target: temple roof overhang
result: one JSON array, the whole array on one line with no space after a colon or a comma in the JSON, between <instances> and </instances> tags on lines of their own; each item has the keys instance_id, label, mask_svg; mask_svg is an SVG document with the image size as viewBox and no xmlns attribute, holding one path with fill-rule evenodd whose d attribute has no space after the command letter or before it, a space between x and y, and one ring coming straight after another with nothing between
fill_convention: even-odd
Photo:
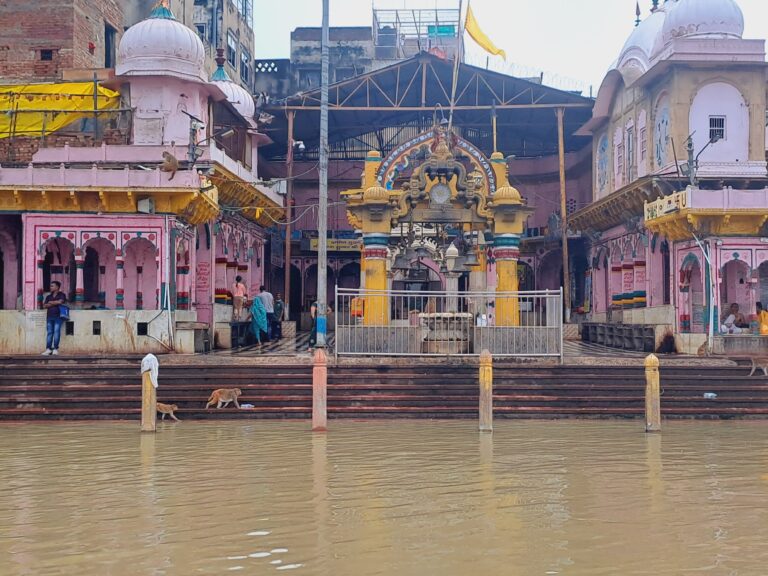
<instances>
[{"instance_id":1,"label":"temple roof overhang","mask_svg":"<svg viewBox=\"0 0 768 576\"><path fill-rule=\"evenodd\" d=\"M577 211L568 218L569 227L573 230L577 230L585 232L603 232L620 225L634 218L642 218L645 203L659 198L664 192L653 177L644 177L605 197L592 203L588 206Z\"/></svg>"},{"instance_id":2,"label":"temple roof overhang","mask_svg":"<svg viewBox=\"0 0 768 576\"><path fill-rule=\"evenodd\" d=\"M768 216L768 188L760 190L736 190L729 188L718 190L703 190L689 186L686 190L646 203L644 207L644 224L647 229L673 240L681 240L712 236L756 236L764 234Z\"/></svg>"}]
</instances>

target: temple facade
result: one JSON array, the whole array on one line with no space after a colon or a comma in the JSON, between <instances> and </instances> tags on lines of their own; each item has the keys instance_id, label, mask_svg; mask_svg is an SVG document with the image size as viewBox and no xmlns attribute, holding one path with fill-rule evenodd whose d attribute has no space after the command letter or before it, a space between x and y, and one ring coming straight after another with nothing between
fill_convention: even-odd
<instances>
[{"instance_id":1,"label":"temple facade","mask_svg":"<svg viewBox=\"0 0 768 576\"><path fill-rule=\"evenodd\" d=\"M642 326L653 332L657 345L666 333L673 334L678 351L696 353L711 333L717 334L731 304L737 304L746 318L738 333L754 332L748 321L756 310L756 302L768 300L768 192L766 176L766 70L764 41L743 39L744 24L742 12L734 0L679 0L653 4L651 14L636 27L601 85L591 120L579 131L593 136L593 203L573 214L570 227L583 233L590 243L587 301L588 320L593 323L591 339L613 346L626 346L625 336L610 337L612 325Z\"/></svg>"},{"instance_id":2,"label":"temple facade","mask_svg":"<svg viewBox=\"0 0 768 576\"><path fill-rule=\"evenodd\" d=\"M257 185L258 147L269 141L257 128L253 96L229 78L220 53L217 71L209 78L205 70L205 51L199 36L176 20L165 2L158 4L149 17L128 29L119 42L115 72L108 82L19 85L0 90L11 117L0 138L0 255L2 266L0 310L0 348L5 353L34 353L45 349L45 311L39 308L52 279L60 281L73 309L62 336L61 354L131 353L155 351L195 352L210 346L231 346L231 285L240 274L254 295L263 281L265 229L283 216L281 199L274 191Z\"/></svg>"}]
</instances>

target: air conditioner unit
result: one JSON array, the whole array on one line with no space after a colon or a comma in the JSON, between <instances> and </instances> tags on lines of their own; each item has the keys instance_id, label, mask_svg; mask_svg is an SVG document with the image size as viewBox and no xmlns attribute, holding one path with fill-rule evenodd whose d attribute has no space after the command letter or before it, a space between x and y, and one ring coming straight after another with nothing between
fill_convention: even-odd
<instances>
[{"instance_id":1,"label":"air conditioner unit","mask_svg":"<svg viewBox=\"0 0 768 576\"><path fill-rule=\"evenodd\" d=\"M155 203L153 198L146 198L138 200L137 206L137 211L140 213L151 214L155 214Z\"/></svg>"}]
</instances>

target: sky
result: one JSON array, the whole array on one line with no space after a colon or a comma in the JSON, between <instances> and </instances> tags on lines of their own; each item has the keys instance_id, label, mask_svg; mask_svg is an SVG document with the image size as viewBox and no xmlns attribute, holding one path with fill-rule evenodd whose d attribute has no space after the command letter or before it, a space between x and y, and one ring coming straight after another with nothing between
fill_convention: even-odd
<instances>
[{"instance_id":1,"label":"sky","mask_svg":"<svg viewBox=\"0 0 768 576\"><path fill-rule=\"evenodd\" d=\"M543 71L545 83L562 89L581 90L587 95L591 89L596 93L606 72L619 53L634 25L636 0L471 0L472 9L483 30L501 48L507 52L507 64L498 57L491 67L518 76L536 76ZM298 26L321 26L321 0L255 0L256 59L287 58L290 52L290 32ZM330 0L330 26L370 26L372 21L372 0ZM737 0L745 16L745 38L768 39L768 0ZM375 0L375 8L458 8L458 0ZM467 37L467 58L470 63L485 65L485 54ZM651 0L639 0L644 18L649 14Z\"/></svg>"}]
</instances>

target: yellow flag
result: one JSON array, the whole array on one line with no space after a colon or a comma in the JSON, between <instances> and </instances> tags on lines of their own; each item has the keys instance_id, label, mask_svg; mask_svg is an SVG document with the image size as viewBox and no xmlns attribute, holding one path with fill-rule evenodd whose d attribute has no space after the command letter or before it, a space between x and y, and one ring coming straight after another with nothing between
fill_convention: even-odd
<instances>
[{"instance_id":1,"label":"yellow flag","mask_svg":"<svg viewBox=\"0 0 768 576\"><path fill-rule=\"evenodd\" d=\"M499 55L506 61L506 55L505 51L495 46L495 45L481 29L472 11L471 6L468 6L465 27L466 30L479 46L492 55Z\"/></svg>"}]
</instances>

